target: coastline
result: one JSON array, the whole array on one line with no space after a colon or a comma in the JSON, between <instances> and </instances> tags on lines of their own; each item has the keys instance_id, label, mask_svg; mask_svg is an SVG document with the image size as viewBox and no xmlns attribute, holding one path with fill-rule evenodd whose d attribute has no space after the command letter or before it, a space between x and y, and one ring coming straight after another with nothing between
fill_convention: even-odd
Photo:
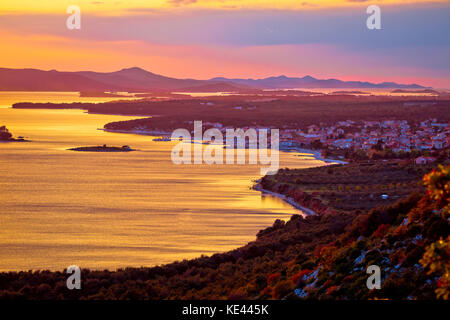
<instances>
[{"instance_id":1,"label":"coastline","mask_svg":"<svg viewBox=\"0 0 450 320\"><path fill-rule=\"evenodd\" d=\"M348 162L343 160L334 159L326 158L322 157L321 152L321 151L303 148L295 147L291 147L284 149L280 149L280 151L289 152L296 152L303 153L312 154L316 160L323 161L327 163L342 164L348 164Z\"/></svg>"},{"instance_id":2,"label":"coastline","mask_svg":"<svg viewBox=\"0 0 450 320\"><path fill-rule=\"evenodd\" d=\"M310 209L300 205L291 198L286 196L282 194L267 190L262 188L258 181L256 185L252 188L255 190L259 191L263 194L268 194L275 197L279 198L286 202L295 208L302 211L303 212L308 215L316 215L317 213Z\"/></svg>"},{"instance_id":3,"label":"coastline","mask_svg":"<svg viewBox=\"0 0 450 320\"><path fill-rule=\"evenodd\" d=\"M301 153L312 154L315 159L326 163L343 164L348 164L348 162L342 160L326 158L322 157L321 151L303 148L295 147L291 147L287 148L280 148L279 150L283 152L296 152ZM154 137L165 136L170 137L172 133L163 131L143 131L137 130L133 131L125 130L117 130L102 128L97 129L102 130L106 132L119 133L136 134L141 135L156 136Z\"/></svg>"},{"instance_id":4,"label":"coastline","mask_svg":"<svg viewBox=\"0 0 450 320\"><path fill-rule=\"evenodd\" d=\"M97 129L100 130L107 132L116 133L121 133L134 134L152 136L158 137L161 136L170 136L171 134L172 133L161 131L141 131L135 130L137 131L118 130L108 129L102 128Z\"/></svg>"},{"instance_id":5,"label":"coastline","mask_svg":"<svg viewBox=\"0 0 450 320\"><path fill-rule=\"evenodd\" d=\"M16 138L9 140L0 140L0 143L4 143L17 142L31 142L31 140L21 139L14 139Z\"/></svg>"},{"instance_id":6,"label":"coastline","mask_svg":"<svg viewBox=\"0 0 450 320\"><path fill-rule=\"evenodd\" d=\"M295 208L301 211L307 215L316 215L316 212L295 202L294 199L284 196L286 195L281 194L268 190L262 188L259 183L260 179L257 180L257 184L252 187L254 190L259 191L263 194L268 194L272 196L276 197L284 201ZM330 159L322 157L321 152L316 150L294 147L284 149L280 148L280 151L285 152L295 152L307 154L311 154L314 159L325 162L327 164L348 164L348 162L342 160ZM107 129L103 128L104 129L99 129L107 132L120 133L137 134L141 135L158 136L170 136L170 133L165 132L161 131L138 131L116 130Z\"/></svg>"},{"instance_id":7,"label":"coastline","mask_svg":"<svg viewBox=\"0 0 450 320\"><path fill-rule=\"evenodd\" d=\"M268 190L262 188L260 184L260 179L257 179L257 184L253 186L253 189L259 191L263 194L268 194L281 199L295 208L302 211L308 215L316 215L317 213L309 208L302 206L295 201L291 198L281 194ZM302 148L294 147L284 149L280 149L280 151L287 152L297 152L307 154L312 154L314 159L325 162L326 165L335 164L339 164L344 165L349 163L342 160L331 159L322 157L321 153L320 151Z\"/></svg>"}]
</instances>

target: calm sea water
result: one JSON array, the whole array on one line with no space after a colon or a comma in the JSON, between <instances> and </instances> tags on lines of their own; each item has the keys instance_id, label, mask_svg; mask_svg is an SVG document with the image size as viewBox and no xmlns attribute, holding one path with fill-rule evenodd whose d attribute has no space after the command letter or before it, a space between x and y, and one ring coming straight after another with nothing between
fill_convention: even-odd
<instances>
[{"instance_id":1,"label":"calm sea water","mask_svg":"<svg viewBox=\"0 0 450 320\"><path fill-rule=\"evenodd\" d=\"M6 125L15 136L25 136L33 142L0 143L0 271L38 269L60 270L73 264L94 269L115 269L128 266L150 266L230 250L254 240L257 232L273 223L275 219L287 219L298 211L282 201L250 189L253 180L260 178L259 168L251 165L189 165L177 166L171 163L170 153L173 143L151 141L154 137L104 132L98 129L108 122L136 118L132 117L88 114L81 110L23 110L10 108L12 103L23 101L59 102L84 101L101 102L111 98L79 98L73 93L40 93L0 92L0 125ZM66 148L101 144L121 146L127 144L141 151L128 153L88 153L67 151ZM306 154L280 153L281 167L311 167L325 164Z\"/></svg>"}]
</instances>

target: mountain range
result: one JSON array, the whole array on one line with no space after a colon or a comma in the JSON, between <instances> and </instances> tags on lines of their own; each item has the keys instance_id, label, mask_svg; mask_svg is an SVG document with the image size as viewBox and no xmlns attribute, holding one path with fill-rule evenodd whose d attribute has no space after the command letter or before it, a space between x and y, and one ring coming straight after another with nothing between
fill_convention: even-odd
<instances>
[{"instance_id":1,"label":"mountain range","mask_svg":"<svg viewBox=\"0 0 450 320\"><path fill-rule=\"evenodd\" d=\"M266 89L289 89L306 88L310 89L317 88L335 88L339 89L344 88L365 89L369 88L386 89L386 88L393 89L423 89L423 86L416 84L400 84L393 82L374 83L358 81L344 81L336 79L317 79L308 75L302 78L294 77L289 77L282 75L282 76L263 78L265 79L231 79L219 77L211 79L211 81L231 82L237 84Z\"/></svg>"},{"instance_id":2,"label":"mountain range","mask_svg":"<svg viewBox=\"0 0 450 320\"><path fill-rule=\"evenodd\" d=\"M118 71L105 73L89 71L71 72L64 72L53 70L47 71L35 69L18 69L0 68L0 91L112 91L144 92L155 91L209 92L245 92L263 89L332 88L361 88L365 89L372 88L395 89L422 89L426 88L417 84L400 84L393 82L374 83L358 81L344 81L336 79L319 79L309 76L299 78L295 77L280 76L261 79L233 79L218 77L207 80L185 79L172 78L156 74L137 67L132 67Z\"/></svg>"}]
</instances>

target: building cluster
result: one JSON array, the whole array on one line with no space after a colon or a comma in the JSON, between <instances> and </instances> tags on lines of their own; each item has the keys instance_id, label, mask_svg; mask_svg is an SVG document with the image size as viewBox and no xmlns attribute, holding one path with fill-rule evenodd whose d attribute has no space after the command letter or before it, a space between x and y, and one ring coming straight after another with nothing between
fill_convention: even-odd
<instances>
[{"instance_id":1,"label":"building cluster","mask_svg":"<svg viewBox=\"0 0 450 320\"><path fill-rule=\"evenodd\" d=\"M355 121L349 120L336 122L332 125L327 125L322 123L318 125L314 124L309 126L305 129L293 128L287 126L280 128L280 148L285 149L290 148L313 147L340 150L367 151L371 149L384 150L388 149L398 153L402 152L440 150L450 148L450 123L440 122L436 119L429 119L420 123L410 124L405 120L363 121ZM227 129L236 130L231 126L227 126L219 122L203 122L203 129L213 128L217 129L225 136ZM255 125L240 128L245 132L249 129L254 129L258 132L265 130L277 129L273 126L265 127ZM135 132L148 132L146 126L135 127ZM189 126L193 125L194 121L187 121ZM168 134L161 131L160 134ZM190 130L193 135L194 130Z\"/></svg>"},{"instance_id":2,"label":"building cluster","mask_svg":"<svg viewBox=\"0 0 450 320\"><path fill-rule=\"evenodd\" d=\"M381 149L389 149L395 152L409 152L413 150L425 151L435 149L439 150L450 146L450 124L446 123L440 123L435 119L430 119L412 127L406 120L362 121L357 122L349 120L344 121L340 121L331 126L321 125L310 125L305 132L299 129L283 129L280 134L281 146L290 147L294 147L300 145L308 145L312 144L316 141L320 141L321 145L336 149L340 149L367 150L379 147Z\"/></svg>"},{"instance_id":3,"label":"building cluster","mask_svg":"<svg viewBox=\"0 0 450 320\"><path fill-rule=\"evenodd\" d=\"M439 150L450 147L450 123L441 123L436 119L430 119L411 126L406 120L362 121L351 121L353 120L340 121L332 125L311 125L305 130L285 127L280 129L280 147L285 148L309 146L319 142L321 146L339 150L361 150L365 151L376 148L383 149L389 149L395 152L410 152L413 150L423 151L432 150ZM220 123L205 122L203 125L219 129L224 135L227 129L235 129L231 127L224 126ZM270 131L271 128L256 127L257 131L265 129ZM250 127L244 127L245 132Z\"/></svg>"}]
</instances>

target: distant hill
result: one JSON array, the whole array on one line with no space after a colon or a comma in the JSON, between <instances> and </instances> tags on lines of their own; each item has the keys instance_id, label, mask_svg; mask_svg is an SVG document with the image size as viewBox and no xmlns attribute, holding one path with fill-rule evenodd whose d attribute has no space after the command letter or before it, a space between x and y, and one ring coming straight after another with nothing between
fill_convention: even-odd
<instances>
[{"instance_id":1,"label":"distant hill","mask_svg":"<svg viewBox=\"0 0 450 320\"><path fill-rule=\"evenodd\" d=\"M147 92L157 90L196 92L241 92L258 89L282 89L305 88L379 88L402 89L425 89L425 87L415 84L398 84L393 82L373 83L357 81L343 81L336 79L321 80L308 76L300 78L281 76L262 79L241 79L215 78L208 80L180 79L163 76L139 68L135 67L113 72L102 73L89 71L71 72L62 72L54 70L48 71L33 69L16 69L0 68L0 91L101 91L114 91Z\"/></svg>"},{"instance_id":2,"label":"distant hill","mask_svg":"<svg viewBox=\"0 0 450 320\"><path fill-rule=\"evenodd\" d=\"M178 79L167 77L149 72L140 68L135 67L133 68L123 69L119 71L108 73L88 72L76 72L76 74L87 78L91 80L100 82L108 86L115 87L119 87L126 90L124 91L149 90L163 90L167 89L171 90L189 87L201 86L210 83L209 81L189 79Z\"/></svg>"},{"instance_id":3,"label":"distant hill","mask_svg":"<svg viewBox=\"0 0 450 320\"><path fill-rule=\"evenodd\" d=\"M34 69L12 69L0 68L0 90L7 91L89 91L91 92L114 91L145 92L155 90L172 90L185 91L184 89L191 89L208 85L215 85L215 89L219 91L228 91L231 84L222 82L223 87L216 81L185 79L177 79L155 74L139 68L134 67L114 72L106 73L102 73L89 71L73 72L45 71ZM240 85L235 85L235 90L240 89Z\"/></svg>"},{"instance_id":4,"label":"distant hill","mask_svg":"<svg viewBox=\"0 0 450 320\"><path fill-rule=\"evenodd\" d=\"M390 93L408 93L425 94L439 94L439 92L431 89L417 90L411 90L398 89L394 90Z\"/></svg>"},{"instance_id":5,"label":"distant hill","mask_svg":"<svg viewBox=\"0 0 450 320\"><path fill-rule=\"evenodd\" d=\"M375 83L356 81L344 81L336 79L328 79L324 80L315 78L310 76L306 76L301 78L293 77L288 77L284 76L270 77L262 79L231 79L220 77L210 79L213 81L221 81L267 89L283 89L306 88L363 88L367 89L372 88L385 89L383 88L400 89L422 89L426 88L417 84L398 84L394 82L389 82Z\"/></svg>"},{"instance_id":6,"label":"distant hill","mask_svg":"<svg viewBox=\"0 0 450 320\"><path fill-rule=\"evenodd\" d=\"M92 91L115 90L120 88L117 86L107 86L103 83L85 77L75 73L53 71L45 71L33 69L10 69L0 68L0 90L5 91Z\"/></svg>"}]
</instances>

